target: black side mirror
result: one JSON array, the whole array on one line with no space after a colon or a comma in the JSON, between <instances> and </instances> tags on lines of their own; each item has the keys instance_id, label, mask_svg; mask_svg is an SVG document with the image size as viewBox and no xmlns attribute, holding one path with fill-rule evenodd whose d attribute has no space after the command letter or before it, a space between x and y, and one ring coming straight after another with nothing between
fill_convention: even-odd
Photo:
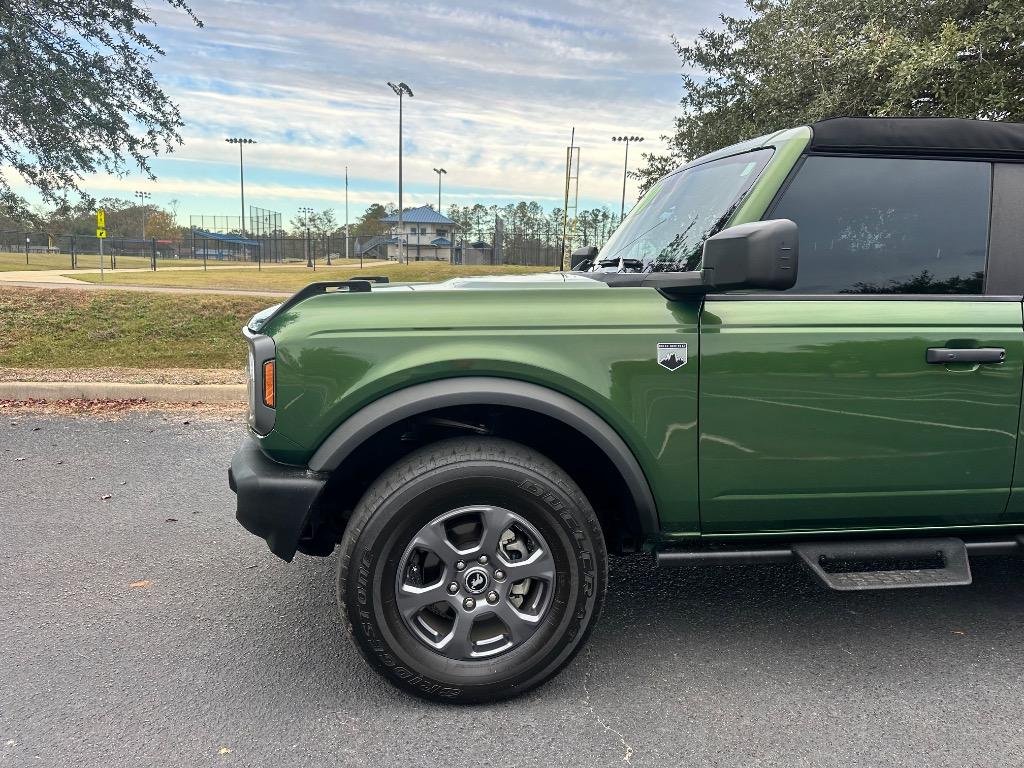
<instances>
[{"instance_id":1,"label":"black side mirror","mask_svg":"<svg viewBox=\"0 0 1024 768\"><path fill-rule=\"evenodd\" d=\"M570 259L570 270L577 270L582 263L586 261L591 261L597 257L599 250L596 246L587 246L575 249L571 254Z\"/></svg>"},{"instance_id":2,"label":"black side mirror","mask_svg":"<svg viewBox=\"0 0 1024 768\"><path fill-rule=\"evenodd\" d=\"M747 223L728 228L708 239L704 244L702 264L703 282L709 291L723 291L746 288L756 289L785 290L795 286L798 269L798 226L787 218Z\"/></svg>"}]
</instances>

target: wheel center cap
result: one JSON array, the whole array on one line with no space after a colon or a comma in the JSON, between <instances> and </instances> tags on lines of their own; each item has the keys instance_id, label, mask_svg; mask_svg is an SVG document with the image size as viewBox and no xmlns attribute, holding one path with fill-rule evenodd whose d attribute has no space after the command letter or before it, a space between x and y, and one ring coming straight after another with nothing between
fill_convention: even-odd
<instances>
[{"instance_id":1,"label":"wheel center cap","mask_svg":"<svg viewBox=\"0 0 1024 768\"><path fill-rule=\"evenodd\" d=\"M479 594L486 590L489 580L488 572L482 568L473 568L466 571L464 578L464 584L467 591L473 594Z\"/></svg>"}]
</instances>

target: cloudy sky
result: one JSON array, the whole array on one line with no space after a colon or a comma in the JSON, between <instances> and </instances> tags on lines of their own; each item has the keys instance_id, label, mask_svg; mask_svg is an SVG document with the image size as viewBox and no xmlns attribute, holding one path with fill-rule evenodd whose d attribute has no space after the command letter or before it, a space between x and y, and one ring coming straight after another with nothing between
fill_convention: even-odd
<instances>
[{"instance_id":1,"label":"cloudy sky","mask_svg":"<svg viewBox=\"0 0 1024 768\"><path fill-rule=\"evenodd\" d=\"M371 202L397 202L397 99L385 81L406 81L416 96L405 100L405 205L437 202L437 167L445 167L444 204L535 200L547 208L561 205L565 150L573 125L581 152L580 204L617 206L621 191L622 145L610 142L611 135L628 133L646 136L645 148L660 149L659 136L669 130L679 97L679 64L669 40L671 33L689 39L703 26L714 25L718 12L740 13L740 2L629 0L470 1L413 2L397 0L258 2L247 0L194 0L193 7L206 26L197 30L184 14L152 4L159 24L154 36L168 54L155 64L159 78L183 111L185 146L154 164L159 180L96 178L89 183L93 194L126 196L136 189L151 190L155 204L179 199L179 217L187 223L188 214L238 214L238 148L224 143L225 136L252 136L259 144L245 149L246 202L284 212L286 222L300 206L335 207L343 219L344 169L348 165L350 210L353 218Z\"/></svg>"}]
</instances>

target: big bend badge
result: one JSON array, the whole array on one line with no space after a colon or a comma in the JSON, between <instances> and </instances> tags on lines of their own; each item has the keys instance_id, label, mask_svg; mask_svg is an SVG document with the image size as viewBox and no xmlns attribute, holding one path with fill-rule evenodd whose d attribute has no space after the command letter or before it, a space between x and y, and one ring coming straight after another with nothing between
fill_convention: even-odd
<instances>
[{"instance_id":1,"label":"big bend badge","mask_svg":"<svg viewBox=\"0 0 1024 768\"><path fill-rule=\"evenodd\" d=\"M677 370L687 363L687 343L658 343L656 359L658 364L668 370L673 371Z\"/></svg>"}]
</instances>

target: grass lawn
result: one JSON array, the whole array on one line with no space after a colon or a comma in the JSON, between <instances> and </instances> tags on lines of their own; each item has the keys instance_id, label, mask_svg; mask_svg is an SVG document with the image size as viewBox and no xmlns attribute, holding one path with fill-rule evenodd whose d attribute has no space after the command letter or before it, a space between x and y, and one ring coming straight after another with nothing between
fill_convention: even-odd
<instances>
[{"instance_id":1,"label":"grass lawn","mask_svg":"<svg viewBox=\"0 0 1024 768\"><path fill-rule=\"evenodd\" d=\"M71 258L69 254L29 253L29 265L25 265L25 253L0 252L0 271L30 271L65 269L71 270ZM117 269L140 268L149 268L151 263L149 258L134 256L117 256ZM202 266L202 260L182 259L158 259L158 268L162 266ZM80 254L78 258L78 268L83 269L99 269L99 257L95 254L88 255ZM104 254L104 268L111 268L111 258L109 254Z\"/></svg>"},{"instance_id":2,"label":"grass lawn","mask_svg":"<svg viewBox=\"0 0 1024 768\"><path fill-rule=\"evenodd\" d=\"M303 266L287 266L270 268L257 272L249 268L229 268L206 271L160 271L145 273L116 273L105 278L107 283L153 286L283 290L294 291L312 282L323 280L359 278L360 270L356 268L318 266L315 272ZM361 272L368 275L388 275L393 282L418 282L443 280L453 277L477 275L518 274L555 271L552 267L495 266L463 266L434 262L414 262L409 264L392 263L367 265ZM66 273L71 277L91 282L99 282L99 274L80 274Z\"/></svg>"},{"instance_id":3,"label":"grass lawn","mask_svg":"<svg viewBox=\"0 0 1024 768\"><path fill-rule=\"evenodd\" d=\"M140 292L0 288L0 367L42 368L46 367L75 368L122 366L137 368L242 368L245 364L246 346L239 329L254 313L274 303L273 299L247 296L167 294Z\"/></svg>"}]
</instances>

